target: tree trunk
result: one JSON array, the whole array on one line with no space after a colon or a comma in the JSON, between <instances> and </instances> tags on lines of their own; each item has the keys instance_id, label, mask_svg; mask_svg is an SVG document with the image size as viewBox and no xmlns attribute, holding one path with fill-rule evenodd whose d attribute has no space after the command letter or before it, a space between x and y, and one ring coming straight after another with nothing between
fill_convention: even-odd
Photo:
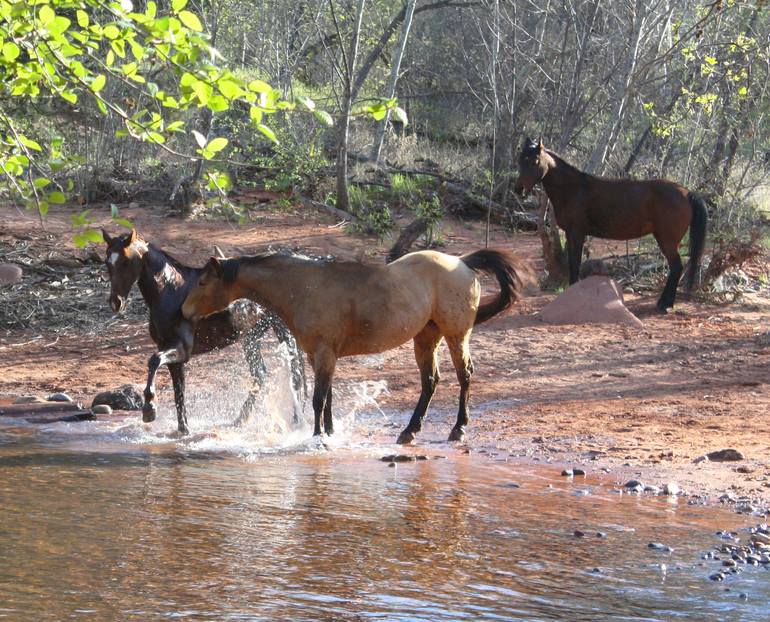
<instances>
[{"instance_id":1,"label":"tree trunk","mask_svg":"<svg viewBox=\"0 0 770 622\"><path fill-rule=\"evenodd\" d=\"M558 227L552 206L545 192L541 192L538 225L538 234L541 240L547 275L546 284L550 286L557 286L562 284L566 281L568 273L567 258L566 252L562 245Z\"/></svg>"},{"instance_id":2,"label":"tree trunk","mask_svg":"<svg viewBox=\"0 0 770 622\"><path fill-rule=\"evenodd\" d=\"M407 42L417 0L408 0L405 16L398 45L397 44L396 54L392 64L390 77L387 89L387 98L391 99L395 96L400 68ZM384 140L384 138L390 116L390 110L388 110L385 117L379 126L377 132L373 146L371 156L375 163L378 163Z\"/></svg>"}]
</instances>

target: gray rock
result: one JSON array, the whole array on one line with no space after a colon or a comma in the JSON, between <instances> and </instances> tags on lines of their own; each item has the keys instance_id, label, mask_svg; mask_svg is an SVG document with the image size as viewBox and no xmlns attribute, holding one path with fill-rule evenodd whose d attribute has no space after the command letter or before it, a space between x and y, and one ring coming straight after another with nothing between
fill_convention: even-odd
<instances>
[{"instance_id":1,"label":"gray rock","mask_svg":"<svg viewBox=\"0 0 770 622\"><path fill-rule=\"evenodd\" d=\"M647 485L643 488L644 492L648 492L656 495L660 494L661 490L660 487L652 485Z\"/></svg>"},{"instance_id":2,"label":"gray rock","mask_svg":"<svg viewBox=\"0 0 770 622\"><path fill-rule=\"evenodd\" d=\"M113 413L112 409L109 405L105 404L99 404L91 408L91 413L98 415L109 415Z\"/></svg>"},{"instance_id":3,"label":"gray rock","mask_svg":"<svg viewBox=\"0 0 770 622\"><path fill-rule=\"evenodd\" d=\"M658 551L671 553L673 550L673 548L667 545L657 542L651 542L648 544L648 548Z\"/></svg>"},{"instance_id":4,"label":"gray rock","mask_svg":"<svg viewBox=\"0 0 770 622\"><path fill-rule=\"evenodd\" d=\"M115 410L140 410L143 403L143 395L142 390L135 385L127 384L115 390L102 392L96 395L90 407L104 404L109 406Z\"/></svg>"},{"instance_id":5,"label":"gray rock","mask_svg":"<svg viewBox=\"0 0 770 622\"><path fill-rule=\"evenodd\" d=\"M574 473L572 469L566 469L561 472L561 474L562 476L571 477L575 474Z\"/></svg>"},{"instance_id":6,"label":"gray rock","mask_svg":"<svg viewBox=\"0 0 770 622\"><path fill-rule=\"evenodd\" d=\"M0 264L0 285L19 283L22 279L23 272L21 268L15 264L5 263Z\"/></svg>"},{"instance_id":7,"label":"gray rock","mask_svg":"<svg viewBox=\"0 0 770 622\"><path fill-rule=\"evenodd\" d=\"M709 577L710 580L719 582L723 581L725 577L723 573L721 572L716 572L712 574Z\"/></svg>"},{"instance_id":8,"label":"gray rock","mask_svg":"<svg viewBox=\"0 0 770 622\"><path fill-rule=\"evenodd\" d=\"M47 397L47 401L52 402L73 402L72 398L68 394L64 392L57 392L52 394Z\"/></svg>"},{"instance_id":9,"label":"gray rock","mask_svg":"<svg viewBox=\"0 0 770 622\"><path fill-rule=\"evenodd\" d=\"M37 396L21 396L14 400L13 404L26 404L41 403L45 403L46 400Z\"/></svg>"},{"instance_id":10,"label":"gray rock","mask_svg":"<svg viewBox=\"0 0 770 622\"><path fill-rule=\"evenodd\" d=\"M575 530L573 533L574 537L580 538L585 536L586 535L583 531L579 530Z\"/></svg>"},{"instance_id":11,"label":"gray rock","mask_svg":"<svg viewBox=\"0 0 770 622\"><path fill-rule=\"evenodd\" d=\"M741 461L745 459L744 455L740 451L730 448L720 450L711 452L705 455L711 461L719 462L732 461Z\"/></svg>"},{"instance_id":12,"label":"gray rock","mask_svg":"<svg viewBox=\"0 0 770 622\"><path fill-rule=\"evenodd\" d=\"M587 472L583 469L579 468L575 468L571 470L573 471L573 476L585 476Z\"/></svg>"},{"instance_id":13,"label":"gray rock","mask_svg":"<svg viewBox=\"0 0 770 622\"><path fill-rule=\"evenodd\" d=\"M663 490L663 494L670 496L675 496L679 494L680 490L679 486L673 482L669 482L664 485Z\"/></svg>"},{"instance_id":14,"label":"gray rock","mask_svg":"<svg viewBox=\"0 0 770 622\"><path fill-rule=\"evenodd\" d=\"M644 489L644 484L637 480L630 480L625 483L624 487L630 491L637 492L642 492Z\"/></svg>"}]
</instances>

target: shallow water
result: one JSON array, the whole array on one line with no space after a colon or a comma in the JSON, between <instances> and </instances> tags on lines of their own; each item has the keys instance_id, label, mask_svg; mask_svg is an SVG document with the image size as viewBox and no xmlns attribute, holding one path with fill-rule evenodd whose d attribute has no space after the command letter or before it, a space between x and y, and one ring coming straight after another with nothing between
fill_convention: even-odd
<instances>
[{"instance_id":1,"label":"shallow water","mask_svg":"<svg viewBox=\"0 0 770 622\"><path fill-rule=\"evenodd\" d=\"M716 545L715 530L744 528L753 521L719 509L688 506L685 502L617 494L597 479L567 481L555 470L473 453L469 455L442 442L449 424L435 416L413 451L430 459L390 467L378 458L400 450L390 444L407 415L379 413L374 400L383 387L373 384L340 391L338 433L332 444L312 440L309 425L296 429L269 409L282 409L280 390L268 391L256 420L241 431L228 426L231 404L220 421L194 410L192 439L175 440L167 401L163 418L152 427L139 424L138 417L115 421L35 426L0 419L0 619L18 620L686 620L767 620L770 572L758 566L718 584L707 579L716 562L700 562L700 554ZM649 550L651 540L675 547L671 554ZM588 536L575 538L576 528Z\"/></svg>"}]
</instances>

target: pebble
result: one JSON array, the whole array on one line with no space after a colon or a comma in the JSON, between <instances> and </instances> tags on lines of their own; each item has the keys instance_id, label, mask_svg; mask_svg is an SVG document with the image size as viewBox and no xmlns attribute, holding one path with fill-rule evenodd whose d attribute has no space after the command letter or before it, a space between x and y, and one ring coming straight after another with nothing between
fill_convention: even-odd
<instances>
[{"instance_id":1,"label":"pebble","mask_svg":"<svg viewBox=\"0 0 770 622\"><path fill-rule=\"evenodd\" d=\"M586 475L586 471L580 468L573 468L572 471L574 476L584 476Z\"/></svg>"},{"instance_id":2,"label":"pebble","mask_svg":"<svg viewBox=\"0 0 770 622\"><path fill-rule=\"evenodd\" d=\"M574 536L580 538L585 536L586 535L583 531L577 530L575 530L573 534Z\"/></svg>"},{"instance_id":3,"label":"pebble","mask_svg":"<svg viewBox=\"0 0 770 622\"><path fill-rule=\"evenodd\" d=\"M601 538L603 538L602 539L607 537L607 534L608 533L599 531L600 532L596 532L596 537Z\"/></svg>"},{"instance_id":4,"label":"pebble","mask_svg":"<svg viewBox=\"0 0 770 622\"><path fill-rule=\"evenodd\" d=\"M126 384L114 390L101 392L94 397L91 406L96 406L102 404L108 405L115 410L141 410L143 402L143 396L142 389L136 385Z\"/></svg>"},{"instance_id":5,"label":"pebble","mask_svg":"<svg viewBox=\"0 0 770 622\"><path fill-rule=\"evenodd\" d=\"M388 466L393 468L396 467L396 463L394 462L390 462L388 465Z\"/></svg>"},{"instance_id":6,"label":"pebble","mask_svg":"<svg viewBox=\"0 0 770 622\"><path fill-rule=\"evenodd\" d=\"M659 495L661 491L660 487L652 485L647 485L643 488L644 492L648 492L657 495Z\"/></svg>"},{"instance_id":7,"label":"pebble","mask_svg":"<svg viewBox=\"0 0 770 622\"><path fill-rule=\"evenodd\" d=\"M723 581L725 577L723 573L721 572L715 572L709 576L709 579L713 581L717 581L719 582Z\"/></svg>"},{"instance_id":8,"label":"pebble","mask_svg":"<svg viewBox=\"0 0 770 622\"><path fill-rule=\"evenodd\" d=\"M642 492L645 488L643 483L637 480L630 480L624 484L625 488L635 492Z\"/></svg>"},{"instance_id":9,"label":"pebble","mask_svg":"<svg viewBox=\"0 0 770 622\"><path fill-rule=\"evenodd\" d=\"M101 404L91 408L91 413L98 415L111 415L113 411L111 407L105 404Z\"/></svg>"},{"instance_id":10,"label":"pebble","mask_svg":"<svg viewBox=\"0 0 770 622\"><path fill-rule=\"evenodd\" d=\"M739 599L743 600L747 600L748 598L748 594L746 593L740 593L739 595Z\"/></svg>"},{"instance_id":11,"label":"pebble","mask_svg":"<svg viewBox=\"0 0 770 622\"><path fill-rule=\"evenodd\" d=\"M571 477L574 475L574 471L571 469L566 469L561 472L561 476Z\"/></svg>"},{"instance_id":12,"label":"pebble","mask_svg":"<svg viewBox=\"0 0 770 622\"><path fill-rule=\"evenodd\" d=\"M47 401L52 402L73 402L72 398L68 394L64 392L57 392L52 394L47 397Z\"/></svg>"},{"instance_id":13,"label":"pebble","mask_svg":"<svg viewBox=\"0 0 770 622\"><path fill-rule=\"evenodd\" d=\"M659 551L664 552L673 552L673 548L667 545L657 542L651 542L648 544L648 548Z\"/></svg>"}]
</instances>

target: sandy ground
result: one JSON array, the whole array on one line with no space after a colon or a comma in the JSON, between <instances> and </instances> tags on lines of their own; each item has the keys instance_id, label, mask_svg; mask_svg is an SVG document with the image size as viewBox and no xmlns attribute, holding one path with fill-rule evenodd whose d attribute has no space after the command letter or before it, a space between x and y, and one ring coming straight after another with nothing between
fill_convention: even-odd
<instances>
[{"instance_id":1,"label":"sandy ground","mask_svg":"<svg viewBox=\"0 0 770 622\"><path fill-rule=\"evenodd\" d=\"M620 483L632 477L656 484L673 481L690 494L708 494L713 501L726 492L759 505L770 504L770 303L759 296L741 304L721 305L684 302L666 317L654 314L655 293L627 297L628 307L644 321L643 330L611 325L544 325L535 314L557 295L533 291L509 312L475 329L471 344L475 367L469 445L471 450L505 452L511 456L553 463L554 470L573 465L596 471L607 468ZM53 330L39 324L27 330L0 325L0 398L65 390L88 404L97 391L144 380L146 358L152 350L136 289L132 316L115 319L107 308L107 283L92 283L101 305L93 309L94 323L87 329ZM351 236L329 216L315 213L276 211L266 207L253 210L252 221L240 226L222 221L183 221L150 207L121 210L147 238L187 263L203 264L217 243L228 254L248 254L269 244L305 248L317 253L382 262L390 242L379 244L371 238ZM345 359L338 366L337 383L377 379L387 380L389 394L381 399L382 408L407 411L414 406L420 384L409 343L385 354L377 370ZM22 240L42 256L86 256L71 244L70 211L57 209L43 231L34 216L8 207L0 207L0 243ZM458 254L483 246L483 224L454 220L442 226L443 251ZM520 251L539 265L539 242L531 233L512 236L495 227L491 244ZM453 409L457 398L457 387L446 350L442 348L442 380L433 403L438 409ZM705 453L728 447L742 451L747 460L731 463L693 462ZM169 382L167 373L160 373L159 385ZM100 223L110 227L107 209Z\"/></svg>"}]
</instances>

